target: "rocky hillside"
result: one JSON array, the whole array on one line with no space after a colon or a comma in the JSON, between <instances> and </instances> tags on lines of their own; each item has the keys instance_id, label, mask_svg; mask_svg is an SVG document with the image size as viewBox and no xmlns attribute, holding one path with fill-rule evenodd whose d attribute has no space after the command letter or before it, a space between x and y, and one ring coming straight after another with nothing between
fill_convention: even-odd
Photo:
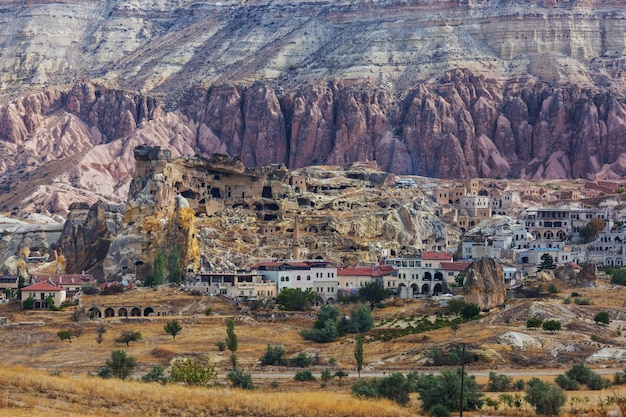
<instances>
[{"instance_id":1,"label":"rocky hillside","mask_svg":"<svg viewBox=\"0 0 626 417\"><path fill-rule=\"evenodd\" d=\"M284 162L291 170L315 164L337 165L374 159L381 169L398 174L413 174L446 178L490 177L567 178L622 175L626 172L624 82L626 14L618 0L439 1L309 2L210 2L167 0L144 2L125 0L114 2L63 1L5 2L0 8L0 97L0 212L49 212L65 216L71 201L124 203L133 171L132 148L145 143L171 150L173 156L220 153L239 156L248 167Z\"/></svg>"}]
</instances>

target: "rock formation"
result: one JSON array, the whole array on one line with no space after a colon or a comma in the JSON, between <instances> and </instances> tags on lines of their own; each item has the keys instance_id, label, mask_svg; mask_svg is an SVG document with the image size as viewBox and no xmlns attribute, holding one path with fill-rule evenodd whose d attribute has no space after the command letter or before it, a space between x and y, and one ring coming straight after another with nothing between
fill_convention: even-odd
<instances>
[{"instance_id":1,"label":"rock formation","mask_svg":"<svg viewBox=\"0 0 626 417\"><path fill-rule=\"evenodd\" d=\"M379 261L383 256L410 255L425 250L445 250L448 238L446 227L432 213L432 203L417 189L401 190L394 188L394 176L377 170L375 163L353 164L341 170L318 166L289 172L283 164L246 169L241 161L218 154L209 159L197 156L192 158L172 158L169 152L156 147L141 146L135 149L137 164L121 231L111 244L104 266L105 276L115 277L132 272L135 266L140 277L150 272L153 259L160 250L167 257L175 247L183 268L194 270L204 267L227 268L246 267L260 259L275 258L289 258L293 252L294 234L302 257L313 259L319 257L348 264ZM297 217L299 230L294 232Z\"/></svg>"},{"instance_id":2,"label":"rock formation","mask_svg":"<svg viewBox=\"0 0 626 417\"><path fill-rule=\"evenodd\" d=\"M59 243L61 251L66 261L65 272L71 274L83 271L91 273L97 278L102 277L101 265L108 252L110 244L117 234L122 223L122 218L125 210L123 206L115 206L99 202L91 206L84 203L71 204L68 218L64 224Z\"/></svg>"},{"instance_id":3,"label":"rock formation","mask_svg":"<svg viewBox=\"0 0 626 417\"><path fill-rule=\"evenodd\" d=\"M504 282L504 277L501 265L493 259L487 258L483 258L472 263L467 271L463 288L464 290L464 301L467 303L473 303L479 306L483 310L487 310L501 305L505 302L506 290Z\"/></svg>"}]
</instances>

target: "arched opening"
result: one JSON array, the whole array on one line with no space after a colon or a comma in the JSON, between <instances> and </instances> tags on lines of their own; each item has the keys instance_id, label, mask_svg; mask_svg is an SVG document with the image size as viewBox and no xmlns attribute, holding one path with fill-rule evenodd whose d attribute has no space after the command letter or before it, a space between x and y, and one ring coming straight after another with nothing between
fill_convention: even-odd
<instances>
[{"instance_id":1,"label":"arched opening","mask_svg":"<svg viewBox=\"0 0 626 417\"><path fill-rule=\"evenodd\" d=\"M606 267L607 266L613 266L613 259L611 258L606 258L604 263Z\"/></svg>"},{"instance_id":2,"label":"arched opening","mask_svg":"<svg viewBox=\"0 0 626 417\"><path fill-rule=\"evenodd\" d=\"M121 317L126 317L128 316L128 312L126 308L120 308L118 311L118 316Z\"/></svg>"},{"instance_id":3,"label":"arched opening","mask_svg":"<svg viewBox=\"0 0 626 417\"><path fill-rule=\"evenodd\" d=\"M138 308L136 307L131 310L131 316L133 317L137 317L141 316L141 310Z\"/></svg>"},{"instance_id":4,"label":"arched opening","mask_svg":"<svg viewBox=\"0 0 626 417\"><path fill-rule=\"evenodd\" d=\"M430 286L427 284L423 284L422 287L422 294L430 294Z\"/></svg>"},{"instance_id":5,"label":"arched opening","mask_svg":"<svg viewBox=\"0 0 626 417\"><path fill-rule=\"evenodd\" d=\"M415 296L419 295L419 286L417 284L413 284L411 285L412 293L412 297L417 297Z\"/></svg>"},{"instance_id":6,"label":"arched opening","mask_svg":"<svg viewBox=\"0 0 626 417\"><path fill-rule=\"evenodd\" d=\"M426 281L432 281L432 274L429 272L425 272L424 274L424 278L422 278Z\"/></svg>"},{"instance_id":7,"label":"arched opening","mask_svg":"<svg viewBox=\"0 0 626 417\"><path fill-rule=\"evenodd\" d=\"M115 312L114 309L109 307L105 311L105 316L106 318L113 317L115 316Z\"/></svg>"},{"instance_id":8,"label":"arched opening","mask_svg":"<svg viewBox=\"0 0 626 417\"><path fill-rule=\"evenodd\" d=\"M442 293L442 285L438 283L434 285L433 292L436 296L437 295L441 293Z\"/></svg>"},{"instance_id":9,"label":"arched opening","mask_svg":"<svg viewBox=\"0 0 626 417\"><path fill-rule=\"evenodd\" d=\"M623 266L623 263L621 258L616 258L615 261L615 266L619 266L619 267Z\"/></svg>"},{"instance_id":10,"label":"arched opening","mask_svg":"<svg viewBox=\"0 0 626 417\"><path fill-rule=\"evenodd\" d=\"M88 313L90 318L92 319L96 318L100 318L102 317L102 313L101 312L98 308L94 307L88 311Z\"/></svg>"},{"instance_id":11,"label":"arched opening","mask_svg":"<svg viewBox=\"0 0 626 417\"><path fill-rule=\"evenodd\" d=\"M443 274L440 272L436 272L434 276L434 280L437 281L443 281Z\"/></svg>"},{"instance_id":12,"label":"arched opening","mask_svg":"<svg viewBox=\"0 0 626 417\"><path fill-rule=\"evenodd\" d=\"M152 308L148 307L146 309L145 307L144 314L142 315L146 316L149 316L154 313L154 310Z\"/></svg>"},{"instance_id":13,"label":"arched opening","mask_svg":"<svg viewBox=\"0 0 626 417\"><path fill-rule=\"evenodd\" d=\"M331 297L332 298L328 298L326 302L327 305L330 305L335 304L335 300Z\"/></svg>"},{"instance_id":14,"label":"arched opening","mask_svg":"<svg viewBox=\"0 0 626 417\"><path fill-rule=\"evenodd\" d=\"M265 198L271 199L273 198L271 186L264 186L262 190L262 197Z\"/></svg>"},{"instance_id":15,"label":"arched opening","mask_svg":"<svg viewBox=\"0 0 626 417\"><path fill-rule=\"evenodd\" d=\"M215 198L221 198L221 192L219 188L212 188L210 192L212 197Z\"/></svg>"}]
</instances>

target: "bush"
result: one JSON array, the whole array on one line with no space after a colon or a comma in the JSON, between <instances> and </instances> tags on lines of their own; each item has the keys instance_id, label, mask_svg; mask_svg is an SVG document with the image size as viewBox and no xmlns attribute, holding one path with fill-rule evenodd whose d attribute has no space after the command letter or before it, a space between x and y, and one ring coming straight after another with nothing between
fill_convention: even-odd
<instances>
[{"instance_id":1,"label":"bush","mask_svg":"<svg viewBox=\"0 0 626 417\"><path fill-rule=\"evenodd\" d=\"M626 369L622 372L618 372L614 374L613 383L613 385L619 385L626 384Z\"/></svg>"},{"instance_id":2,"label":"bush","mask_svg":"<svg viewBox=\"0 0 626 417\"><path fill-rule=\"evenodd\" d=\"M574 297L574 303L577 305L591 305L592 303L591 299L589 298L576 297L575 299Z\"/></svg>"},{"instance_id":3,"label":"bush","mask_svg":"<svg viewBox=\"0 0 626 417\"><path fill-rule=\"evenodd\" d=\"M394 373L389 376L384 378L375 378L368 381L361 379L354 384L352 388L353 394L360 397L371 398L387 398L399 404L404 405L408 404L410 400L409 394L410 392L410 386L407 379L400 373Z\"/></svg>"},{"instance_id":4,"label":"bush","mask_svg":"<svg viewBox=\"0 0 626 417\"><path fill-rule=\"evenodd\" d=\"M607 325L610 324L610 320L609 313L605 311L597 313L594 317L594 321L598 324L603 324Z\"/></svg>"},{"instance_id":5,"label":"bush","mask_svg":"<svg viewBox=\"0 0 626 417\"><path fill-rule=\"evenodd\" d=\"M504 374L498 374L494 371L490 371L489 374L488 383L487 387L488 391L497 392L507 391L507 390L511 389L512 383L513 382L512 378Z\"/></svg>"},{"instance_id":6,"label":"bush","mask_svg":"<svg viewBox=\"0 0 626 417\"><path fill-rule=\"evenodd\" d=\"M204 313L206 316L210 316L212 314L213 310L211 307L206 307L204 311Z\"/></svg>"},{"instance_id":7,"label":"bush","mask_svg":"<svg viewBox=\"0 0 626 417\"><path fill-rule=\"evenodd\" d=\"M217 376L217 370L215 369L215 365L211 365L208 358L206 356L200 355L201 356L189 357L180 359L174 362L172 365L170 373L173 381L177 382L181 382L187 385L202 386L208 386L214 381Z\"/></svg>"},{"instance_id":8,"label":"bush","mask_svg":"<svg viewBox=\"0 0 626 417\"><path fill-rule=\"evenodd\" d=\"M307 329L303 329L299 334L305 339L314 341L318 343L328 343L332 342L336 340L339 334L336 321L331 320L326 320L324 323L322 328Z\"/></svg>"},{"instance_id":9,"label":"bush","mask_svg":"<svg viewBox=\"0 0 626 417\"><path fill-rule=\"evenodd\" d=\"M158 382L164 384L168 382L170 378L166 375L163 367L159 365L154 365L151 369L147 374L141 377L142 382Z\"/></svg>"},{"instance_id":10,"label":"bush","mask_svg":"<svg viewBox=\"0 0 626 417\"><path fill-rule=\"evenodd\" d=\"M428 375L420 377L416 382L416 390L419 394L422 405L422 409L426 411L439 404L451 411L458 411L461 385L461 368L454 370L442 370L440 375ZM463 410L476 410L481 408L483 404L483 394L479 392L479 387L474 377L465 374L464 379L464 383Z\"/></svg>"},{"instance_id":11,"label":"bush","mask_svg":"<svg viewBox=\"0 0 626 417\"><path fill-rule=\"evenodd\" d=\"M581 363L579 364L575 364L564 374L568 377L581 384L588 384L588 382L594 372L588 367Z\"/></svg>"},{"instance_id":12,"label":"bush","mask_svg":"<svg viewBox=\"0 0 626 417\"><path fill-rule=\"evenodd\" d=\"M603 378L598 374L594 372L593 371L587 383L587 387L591 390L600 390L605 389L611 386L611 384L610 380Z\"/></svg>"},{"instance_id":13,"label":"bush","mask_svg":"<svg viewBox=\"0 0 626 417\"><path fill-rule=\"evenodd\" d=\"M251 390L255 388L255 387L252 381L252 377L250 373L246 373L239 369L234 369L227 374L226 379L229 380L234 388L238 388Z\"/></svg>"},{"instance_id":14,"label":"bush","mask_svg":"<svg viewBox=\"0 0 626 417\"><path fill-rule=\"evenodd\" d=\"M100 293L100 289L97 286L90 284L83 287L82 290L83 293L89 295L96 295Z\"/></svg>"},{"instance_id":15,"label":"bush","mask_svg":"<svg viewBox=\"0 0 626 417\"><path fill-rule=\"evenodd\" d=\"M106 367L108 370L110 376L122 379L127 379L133 372L136 366L136 358L126 354L126 352L120 350L116 350L111 352L111 358L106 361ZM106 370L104 373L107 374Z\"/></svg>"},{"instance_id":16,"label":"bush","mask_svg":"<svg viewBox=\"0 0 626 417\"><path fill-rule=\"evenodd\" d=\"M308 310L320 297L310 289L304 291L298 288L284 288L277 296L275 302L282 310L297 311L301 311Z\"/></svg>"},{"instance_id":17,"label":"bush","mask_svg":"<svg viewBox=\"0 0 626 417\"><path fill-rule=\"evenodd\" d=\"M441 404L436 404L436 405L432 407L429 411L429 415L432 417L451 417L451 413L450 412L446 407Z\"/></svg>"},{"instance_id":18,"label":"bush","mask_svg":"<svg viewBox=\"0 0 626 417\"><path fill-rule=\"evenodd\" d=\"M265 354L260 358L261 365L267 366L268 365L273 365L277 366L281 365L285 365L285 360L283 356L285 355L285 351L283 347L279 345L269 345L268 343Z\"/></svg>"},{"instance_id":19,"label":"bush","mask_svg":"<svg viewBox=\"0 0 626 417\"><path fill-rule=\"evenodd\" d=\"M140 332L126 331L121 334L122 335L115 340L116 343L124 343L128 346L131 341L137 341L142 339L142 336Z\"/></svg>"},{"instance_id":20,"label":"bush","mask_svg":"<svg viewBox=\"0 0 626 417\"><path fill-rule=\"evenodd\" d=\"M619 269L614 271L611 275L611 283L614 284L626 286L626 269L622 268Z\"/></svg>"},{"instance_id":21,"label":"bush","mask_svg":"<svg viewBox=\"0 0 626 417\"><path fill-rule=\"evenodd\" d=\"M564 304L570 304L571 302L571 298L569 297L565 297L565 299L564 297L562 301L563 303Z\"/></svg>"},{"instance_id":22,"label":"bush","mask_svg":"<svg viewBox=\"0 0 626 417\"><path fill-rule=\"evenodd\" d=\"M294 380L297 381L315 381L316 379L313 375L309 370L303 370L305 371L300 371L295 373Z\"/></svg>"},{"instance_id":23,"label":"bush","mask_svg":"<svg viewBox=\"0 0 626 417\"><path fill-rule=\"evenodd\" d=\"M433 366L460 365L462 362L467 363L475 362L478 358L473 353L468 350L465 350L465 354L463 358L463 349L458 346L454 346L447 355L439 348L437 347L432 348L431 352L429 355L430 361L427 365Z\"/></svg>"},{"instance_id":24,"label":"bush","mask_svg":"<svg viewBox=\"0 0 626 417\"><path fill-rule=\"evenodd\" d=\"M559 288L557 287L555 283L551 283L551 284L548 289L549 293L553 294L557 294L559 292Z\"/></svg>"},{"instance_id":25,"label":"bush","mask_svg":"<svg viewBox=\"0 0 626 417\"><path fill-rule=\"evenodd\" d=\"M305 368L311 365L313 361L313 358L305 352L300 352L295 356L289 359L289 365L295 367Z\"/></svg>"},{"instance_id":26,"label":"bush","mask_svg":"<svg viewBox=\"0 0 626 417\"><path fill-rule=\"evenodd\" d=\"M555 382L558 386L564 390L578 390L580 386L579 385L575 380L563 374L559 374L555 379Z\"/></svg>"},{"instance_id":27,"label":"bush","mask_svg":"<svg viewBox=\"0 0 626 417\"><path fill-rule=\"evenodd\" d=\"M516 381L515 382L513 385L514 388L519 391L524 390L525 386L525 381L522 379L520 379Z\"/></svg>"},{"instance_id":28,"label":"bush","mask_svg":"<svg viewBox=\"0 0 626 417\"><path fill-rule=\"evenodd\" d=\"M457 298L452 298L447 301L447 305L446 309L449 315L450 314L459 315L465 306L465 302L461 299Z\"/></svg>"},{"instance_id":29,"label":"bush","mask_svg":"<svg viewBox=\"0 0 626 417\"><path fill-rule=\"evenodd\" d=\"M561 324L559 321L555 320L548 320L544 322L543 321L542 328L544 330L553 332L562 330L561 329Z\"/></svg>"},{"instance_id":30,"label":"bush","mask_svg":"<svg viewBox=\"0 0 626 417\"><path fill-rule=\"evenodd\" d=\"M350 317L346 318L347 317L342 318L341 323L344 332L349 333L359 333L366 332L374 327L374 319L370 310L362 305L357 308L351 311Z\"/></svg>"},{"instance_id":31,"label":"bush","mask_svg":"<svg viewBox=\"0 0 626 417\"><path fill-rule=\"evenodd\" d=\"M339 370L335 372L334 376L338 378L341 381L342 378L347 377L348 377L349 374L346 372L342 370Z\"/></svg>"},{"instance_id":32,"label":"bush","mask_svg":"<svg viewBox=\"0 0 626 417\"><path fill-rule=\"evenodd\" d=\"M530 329L531 328L538 328L542 326L543 322L543 320L537 317L531 317L533 318L529 318L526 322L526 327Z\"/></svg>"},{"instance_id":33,"label":"bush","mask_svg":"<svg viewBox=\"0 0 626 417\"><path fill-rule=\"evenodd\" d=\"M558 416L560 409L566 402L567 398L563 390L559 387L553 386L536 378L531 378L527 383L525 400L533 407L538 415L553 416Z\"/></svg>"},{"instance_id":34,"label":"bush","mask_svg":"<svg viewBox=\"0 0 626 417\"><path fill-rule=\"evenodd\" d=\"M474 318L480 314L480 308L478 305L471 303L467 303L463 308L460 314L462 318L469 319Z\"/></svg>"},{"instance_id":35,"label":"bush","mask_svg":"<svg viewBox=\"0 0 626 417\"><path fill-rule=\"evenodd\" d=\"M321 372L321 376L320 377L323 382L327 382L333 379L333 375L330 369L325 369Z\"/></svg>"},{"instance_id":36,"label":"bush","mask_svg":"<svg viewBox=\"0 0 626 417\"><path fill-rule=\"evenodd\" d=\"M31 310L34 308L34 304L35 300L33 297L29 297L24 300L23 300L22 304L23 308L27 310Z\"/></svg>"},{"instance_id":37,"label":"bush","mask_svg":"<svg viewBox=\"0 0 626 417\"><path fill-rule=\"evenodd\" d=\"M219 351L224 351L226 348L226 342L221 340L216 342L216 346L217 346Z\"/></svg>"}]
</instances>

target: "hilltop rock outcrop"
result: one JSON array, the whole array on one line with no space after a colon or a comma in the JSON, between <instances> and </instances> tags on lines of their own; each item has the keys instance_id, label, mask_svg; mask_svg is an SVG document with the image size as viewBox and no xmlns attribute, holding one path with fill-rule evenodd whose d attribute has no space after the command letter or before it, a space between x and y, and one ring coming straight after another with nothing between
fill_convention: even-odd
<instances>
[{"instance_id":1,"label":"hilltop rock outcrop","mask_svg":"<svg viewBox=\"0 0 626 417\"><path fill-rule=\"evenodd\" d=\"M59 241L61 252L65 256L67 273L79 273L83 271L91 273L97 277L102 277L101 265L108 252L109 246L119 231L125 210L123 206L117 206L99 202L91 206L84 203L78 203L72 204Z\"/></svg>"},{"instance_id":2,"label":"hilltop rock outcrop","mask_svg":"<svg viewBox=\"0 0 626 417\"><path fill-rule=\"evenodd\" d=\"M503 272L500 264L493 259L487 258L483 258L472 263L467 271L463 288L464 290L464 301L467 303L473 303L479 306L483 310L487 310L501 305L505 302L506 291Z\"/></svg>"}]
</instances>

